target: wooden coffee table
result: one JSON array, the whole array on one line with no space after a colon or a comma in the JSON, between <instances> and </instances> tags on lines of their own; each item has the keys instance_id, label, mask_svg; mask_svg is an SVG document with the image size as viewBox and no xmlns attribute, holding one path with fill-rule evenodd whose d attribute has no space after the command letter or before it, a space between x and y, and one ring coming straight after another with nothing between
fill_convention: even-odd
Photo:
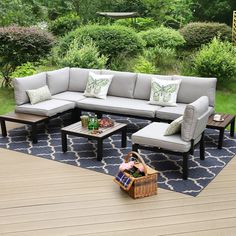
<instances>
[{"instance_id":1,"label":"wooden coffee table","mask_svg":"<svg viewBox=\"0 0 236 236\"><path fill-rule=\"evenodd\" d=\"M235 115L226 114L220 113L216 113L218 114L222 115L220 116L225 120L221 121L214 121L213 119L214 115L211 115L208 120L207 128L214 129L216 129L220 131L218 145L218 149L222 149L224 136L224 132L227 126L230 125L230 136L233 137L234 137L235 121Z\"/></svg>"},{"instance_id":2,"label":"wooden coffee table","mask_svg":"<svg viewBox=\"0 0 236 236\"><path fill-rule=\"evenodd\" d=\"M5 121L9 121L12 122L25 124L30 125L32 129L32 133L31 134L33 143L37 143L37 127L38 123L45 122L49 118L45 116L40 116L28 114L11 112L3 115L0 115L1 128L2 132L2 136L6 137L7 135L7 133Z\"/></svg>"},{"instance_id":3,"label":"wooden coffee table","mask_svg":"<svg viewBox=\"0 0 236 236\"><path fill-rule=\"evenodd\" d=\"M91 131L86 128L82 128L81 122L78 122L61 129L62 145L62 151L65 152L67 151L67 135L71 135L79 137L84 137L89 139L93 139L97 140L97 160L101 162L103 155L103 140L109 137L115 133L121 132L122 133L121 144L122 147L126 147L127 143L127 135L126 137L127 129L127 124L119 123L115 122L113 127L106 128L102 128L98 129L103 131L99 134L91 134Z\"/></svg>"}]
</instances>

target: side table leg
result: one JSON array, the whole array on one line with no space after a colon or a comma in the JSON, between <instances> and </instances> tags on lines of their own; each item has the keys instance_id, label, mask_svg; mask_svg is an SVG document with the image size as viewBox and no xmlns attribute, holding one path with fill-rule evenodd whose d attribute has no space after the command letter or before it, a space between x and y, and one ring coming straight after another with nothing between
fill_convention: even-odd
<instances>
[{"instance_id":1,"label":"side table leg","mask_svg":"<svg viewBox=\"0 0 236 236\"><path fill-rule=\"evenodd\" d=\"M97 161L101 161L103 156L103 140L102 139L98 139L97 142Z\"/></svg>"},{"instance_id":2,"label":"side table leg","mask_svg":"<svg viewBox=\"0 0 236 236\"><path fill-rule=\"evenodd\" d=\"M64 153L67 152L67 137L66 133L62 131L61 134L62 146L62 150Z\"/></svg>"},{"instance_id":3,"label":"side table leg","mask_svg":"<svg viewBox=\"0 0 236 236\"><path fill-rule=\"evenodd\" d=\"M122 130L122 136L121 147L124 148L127 146L127 127L124 127Z\"/></svg>"},{"instance_id":4,"label":"side table leg","mask_svg":"<svg viewBox=\"0 0 236 236\"><path fill-rule=\"evenodd\" d=\"M6 127L5 120L1 120L1 126L2 136L5 137L7 136L7 132Z\"/></svg>"},{"instance_id":5,"label":"side table leg","mask_svg":"<svg viewBox=\"0 0 236 236\"><path fill-rule=\"evenodd\" d=\"M37 143L38 139L37 141L37 124L32 124L31 128L32 126L32 139L33 143Z\"/></svg>"},{"instance_id":6,"label":"side table leg","mask_svg":"<svg viewBox=\"0 0 236 236\"><path fill-rule=\"evenodd\" d=\"M231 123L230 128L230 136L233 137L234 137L235 121L235 118L234 118Z\"/></svg>"},{"instance_id":7,"label":"side table leg","mask_svg":"<svg viewBox=\"0 0 236 236\"><path fill-rule=\"evenodd\" d=\"M218 144L218 149L222 149L224 136L224 128L220 129L219 139Z\"/></svg>"}]
</instances>

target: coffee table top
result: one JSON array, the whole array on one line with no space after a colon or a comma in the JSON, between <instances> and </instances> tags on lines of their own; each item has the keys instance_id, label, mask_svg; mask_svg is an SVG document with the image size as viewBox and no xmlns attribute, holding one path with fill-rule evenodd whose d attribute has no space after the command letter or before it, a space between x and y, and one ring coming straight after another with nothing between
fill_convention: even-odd
<instances>
[{"instance_id":1,"label":"coffee table top","mask_svg":"<svg viewBox=\"0 0 236 236\"><path fill-rule=\"evenodd\" d=\"M40 116L36 115L21 113L12 112L2 115L0 115L0 119L2 119L8 121L30 123L35 123L48 119L48 117L44 116Z\"/></svg>"},{"instance_id":2,"label":"coffee table top","mask_svg":"<svg viewBox=\"0 0 236 236\"><path fill-rule=\"evenodd\" d=\"M213 120L214 116L215 115L211 115L208 120L207 127L210 128L226 128L232 121L235 117L235 115L228 114L218 113L216 113L221 115L221 117L225 120L221 121L215 121Z\"/></svg>"},{"instance_id":3,"label":"coffee table top","mask_svg":"<svg viewBox=\"0 0 236 236\"><path fill-rule=\"evenodd\" d=\"M102 131L102 133L94 134L91 133L91 130L89 130L86 128L82 127L81 122L78 122L71 125L65 127L60 130L64 131L69 134L80 134L81 136L95 138L103 138L109 136L113 133L114 133L119 130L127 126L127 124L122 123L114 122L114 126L105 128L100 128L98 129Z\"/></svg>"}]
</instances>

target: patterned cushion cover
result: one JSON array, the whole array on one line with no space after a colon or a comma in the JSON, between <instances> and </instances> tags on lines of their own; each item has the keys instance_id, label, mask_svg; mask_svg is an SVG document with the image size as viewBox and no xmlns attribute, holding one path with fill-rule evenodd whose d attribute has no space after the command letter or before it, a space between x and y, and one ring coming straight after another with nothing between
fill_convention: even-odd
<instances>
[{"instance_id":1,"label":"patterned cushion cover","mask_svg":"<svg viewBox=\"0 0 236 236\"><path fill-rule=\"evenodd\" d=\"M178 94L179 86L181 82L181 80L170 81L168 80L161 80L156 78L152 78L151 87L150 101L149 103L151 104L165 106L176 106L177 94Z\"/></svg>"},{"instance_id":2,"label":"patterned cushion cover","mask_svg":"<svg viewBox=\"0 0 236 236\"><path fill-rule=\"evenodd\" d=\"M37 103L51 99L51 94L47 85L44 86L37 89L30 90L26 90L27 93L29 97L30 102L32 105Z\"/></svg>"},{"instance_id":3,"label":"patterned cushion cover","mask_svg":"<svg viewBox=\"0 0 236 236\"><path fill-rule=\"evenodd\" d=\"M84 94L84 96L89 97L94 97L102 99L106 99L107 93L113 77L113 75L98 75L94 73L91 72L90 71L88 80Z\"/></svg>"},{"instance_id":4,"label":"patterned cushion cover","mask_svg":"<svg viewBox=\"0 0 236 236\"><path fill-rule=\"evenodd\" d=\"M179 133L181 130L181 125L183 121L183 116L180 117L171 122L167 128L164 134L164 136L167 136Z\"/></svg>"}]
</instances>

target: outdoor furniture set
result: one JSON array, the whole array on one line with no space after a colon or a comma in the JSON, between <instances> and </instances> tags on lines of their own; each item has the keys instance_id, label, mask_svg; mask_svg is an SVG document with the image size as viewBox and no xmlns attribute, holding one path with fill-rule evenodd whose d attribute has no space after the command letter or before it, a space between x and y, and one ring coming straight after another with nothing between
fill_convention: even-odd
<instances>
[{"instance_id":1,"label":"outdoor furniture set","mask_svg":"<svg viewBox=\"0 0 236 236\"><path fill-rule=\"evenodd\" d=\"M207 125L208 119L214 112L214 108L216 85L216 78L205 78L181 76L168 76L92 69L72 68L65 68L57 70L46 72L22 78L16 78L14 81L14 88L16 104L15 112L7 115L0 116L3 137L6 133L5 121L10 121L28 124L32 125L32 133L33 141L37 142L37 123L47 121L51 118L66 112L71 112L74 123L77 123L62 129L62 139L63 151L67 151L66 144L66 135L69 134L98 139L99 150L97 158L101 161L102 155L102 140L116 132L122 131L122 146L125 146L126 140L126 126L120 125L121 129L111 130L97 136L92 137L87 133L81 132L80 125L78 121L82 111L94 112L100 117L104 114L111 114L148 119L154 122L147 126L132 135L133 148L136 152L139 148L149 148L157 150L161 152L165 151L178 154L183 154L183 178L186 179L188 175L188 157L189 153L193 154L194 146L200 142L200 147L201 159L204 159L204 131ZM165 132L168 127L170 122L177 119L181 127L181 132L171 135L166 136Z\"/></svg>"}]
</instances>

